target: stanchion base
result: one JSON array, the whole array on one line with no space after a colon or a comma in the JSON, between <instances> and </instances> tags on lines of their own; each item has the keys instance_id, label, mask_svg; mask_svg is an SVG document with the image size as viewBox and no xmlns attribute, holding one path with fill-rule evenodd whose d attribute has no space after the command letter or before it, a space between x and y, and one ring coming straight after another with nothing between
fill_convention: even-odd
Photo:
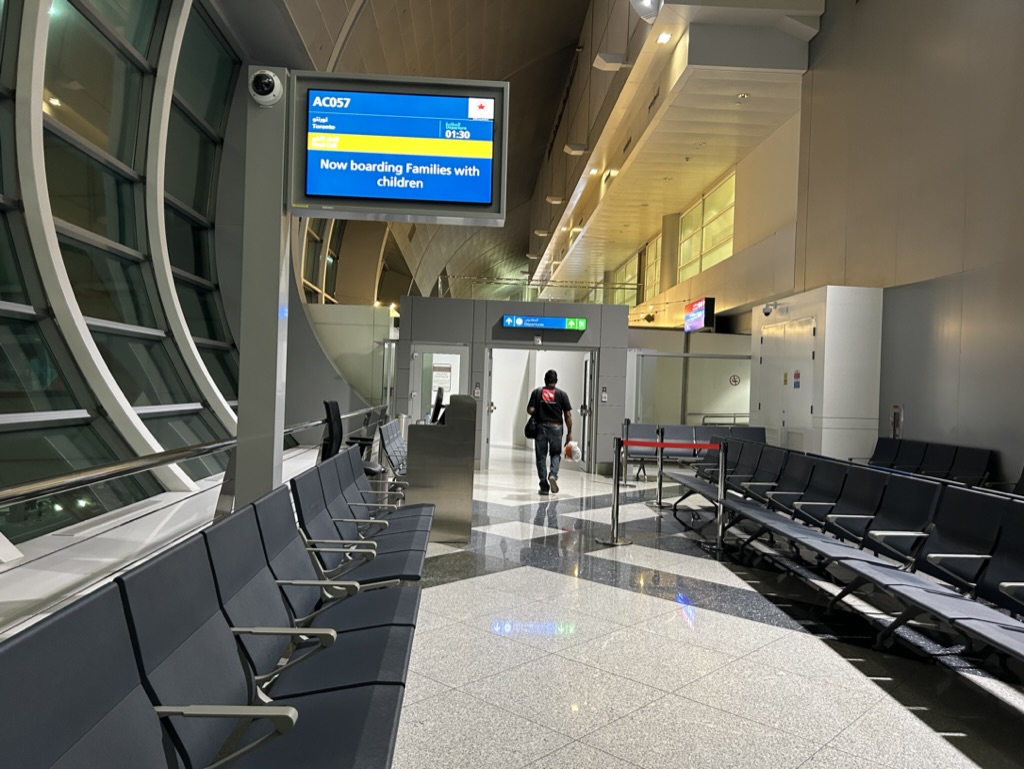
<instances>
[{"instance_id":1,"label":"stanchion base","mask_svg":"<svg viewBox=\"0 0 1024 769\"><path fill-rule=\"evenodd\" d=\"M633 544L631 540L619 537L620 538L610 538L606 539L600 538L595 538L597 543L612 546L620 546Z\"/></svg>"},{"instance_id":2,"label":"stanchion base","mask_svg":"<svg viewBox=\"0 0 1024 769\"><path fill-rule=\"evenodd\" d=\"M717 543L711 541L707 542L699 542L698 545L701 550L716 557L716 560L721 561L725 559L728 551L725 546L719 547Z\"/></svg>"}]
</instances>

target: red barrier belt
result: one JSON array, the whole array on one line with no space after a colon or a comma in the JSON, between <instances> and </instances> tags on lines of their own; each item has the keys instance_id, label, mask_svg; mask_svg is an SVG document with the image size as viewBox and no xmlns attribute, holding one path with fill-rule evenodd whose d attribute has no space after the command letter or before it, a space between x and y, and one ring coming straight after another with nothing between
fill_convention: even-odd
<instances>
[{"instance_id":1,"label":"red barrier belt","mask_svg":"<svg viewBox=\"0 0 1024 769\"><path fill-rule=\"evenodd\" d=\"M634 440L624 440L621 444L625 446L675 448L698 449L709 449L711 450L720 449L721 444L713 443L687 443L665 442Z\"/></svg>"}]
</instances>

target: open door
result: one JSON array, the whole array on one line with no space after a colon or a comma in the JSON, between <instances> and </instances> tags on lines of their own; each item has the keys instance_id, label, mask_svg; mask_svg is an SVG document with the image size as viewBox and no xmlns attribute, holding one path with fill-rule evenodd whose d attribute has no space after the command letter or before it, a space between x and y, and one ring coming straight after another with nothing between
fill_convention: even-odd
<instances>
[{"instance_id":1,"label":"open door","mask_svg":"<svg viewBox=\"0 0 1024 769\"><path fill-rule=\"evenodd\" d=\"M581 463L587 472L593 472L592 461L593 453L594 427L594 414L596 410L596 354L592 351L585 355L583 372L582 395L578 411L579 426L577 431L582 455Z\"/></svg>"}]
</instances>

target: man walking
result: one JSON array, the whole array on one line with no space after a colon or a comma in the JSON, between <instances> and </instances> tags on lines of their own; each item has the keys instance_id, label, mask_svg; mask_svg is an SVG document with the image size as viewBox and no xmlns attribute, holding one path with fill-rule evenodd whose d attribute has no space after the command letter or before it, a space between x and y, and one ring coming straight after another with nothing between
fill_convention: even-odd
<instances>
[{"instance_id":1,"label":"man walking","mask_svg":"<svg viewBox=\"0 0 1024 769\"><path fill-rule=\"evenodd\" d=\"M527 413L535 417L537 424L537 435L535 439L536 464L540 483L539 493L544 496L550 492L558 493L559 489L557 481L563 445L568 444L572 439L572 424L571 405L567 394L555 386L558 380L556 371L548 370L544 378L544 386L533 391L528 402ZM562 431L563 419L567 430L564 443L562 439ZM546 462L550 456L550 471Z\"/></svg>"}]
</instances>

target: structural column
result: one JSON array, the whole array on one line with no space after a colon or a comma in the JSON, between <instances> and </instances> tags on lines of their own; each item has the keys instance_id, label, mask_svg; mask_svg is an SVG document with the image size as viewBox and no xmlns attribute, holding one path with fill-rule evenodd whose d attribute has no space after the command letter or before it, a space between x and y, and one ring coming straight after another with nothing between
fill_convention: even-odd
<instances>
[{"instance_id":1,"label":"structural column","mask_svg":"<svg viewBox=\"0 0 1024 769\"><path fill-rule=\"evenodd\" d=\"M285 210L285 192L288 112L287 71L280 68L250 67L246 76L246 83L256 71L264 69L275 73L285 85L285 96L273 106L260 106L250 99L247 113L241 307L240 362L236 473L236 500L238 506L245 505L281 484L286 375L288 305L288 280L290 276L290 241Z\"/></svg>"}]
</instances>

